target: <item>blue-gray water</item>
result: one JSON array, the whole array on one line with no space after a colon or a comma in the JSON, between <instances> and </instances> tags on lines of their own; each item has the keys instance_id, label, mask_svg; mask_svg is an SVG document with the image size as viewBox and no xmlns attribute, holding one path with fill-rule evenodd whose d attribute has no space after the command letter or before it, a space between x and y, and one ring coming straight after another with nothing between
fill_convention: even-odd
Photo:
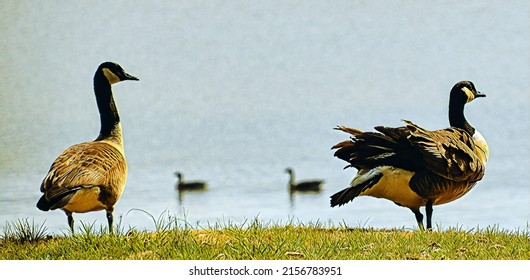
<instances>
[{"instance_id":1,"label":"blue-gray water","mask_svg":"<svg viewBox=\"0 0 530 280\"><path fill-rule=\"evenodd\" d=\"M192 224L239 222L257 218L267 222L331 222L338 225L411 228L416 226L413 213L388 201L367 197L358 199L340 208L329 208L329 196L347 186L355 173L354 169L343 170L345 163L333 157L330 147L348 136L331 129L340 123L369 131L375 125L399 126L401 119L407 119L432 130L448 126L447 107L449 89L459 80L471 80L487 97L467 105L466 115L488 140L491 152L485 177L469 194L454 202L434 208L433 221L442 227L459 226L466 228L497 226L507 229L526 229L530 220L529 150L530 64L530 2L522 1L204 1L98 1L67 3L59 1L3 1L0 7L0 66L0 224L27 218L46 225L52 233L67 230L66 216L60 211L41 212L34 206L40 196L39 185L53 160L69 145L95 139L99 130L99 121L92 88L93 73L100 63L108 60L118 62L130 73L139 77L140 82L125 82L113 86L122 121L129 175L125 191L114 213L125 228L154 229L154 223L140 208L157 218L164 213L187 219ZM288 196L286 167L293 167L299 179L319 178L326 180L322 194L296 194L292 205ZM209 181L209 190L201 193L186 193L179 203L173 172L183 171L186 179L201 179ZM77 222L107 225L104 212L74 215Z\"/></svg>"}]
</instances>

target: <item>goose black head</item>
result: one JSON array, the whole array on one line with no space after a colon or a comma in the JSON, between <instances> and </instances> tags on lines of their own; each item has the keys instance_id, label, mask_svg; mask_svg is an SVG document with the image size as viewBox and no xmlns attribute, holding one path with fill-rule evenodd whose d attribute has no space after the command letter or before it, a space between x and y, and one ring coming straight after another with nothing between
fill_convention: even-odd
<instances>
[{"instance_id":1,"label":"goose black head","mask_svg":"<svg viewBox=\"0 0 530 280\"><path fill-rule=\"evenodd\" d=\"M461 81L455 84L455 85L451 91L451 98L458 98L456 99L461 100L465 103L468 103L479 97L486 97L486 95L481 93L482 92L477 91L474 85L471 81Z\"/></svg>"},{"instance_id":2,"label":"goose black head","mask_svg":"<svg viewBox=\"0 0 530 280\"><path fill-rule=\"evenodd\" d=\"M139 79L138 78L127 73L124 70L119 64L112 62L104 62L99 66L98 71L102 71L105 77L106 77L110 84L112 84L123 81L128 80L134 80L138 81Z\"/></svg>"}]
</instances>

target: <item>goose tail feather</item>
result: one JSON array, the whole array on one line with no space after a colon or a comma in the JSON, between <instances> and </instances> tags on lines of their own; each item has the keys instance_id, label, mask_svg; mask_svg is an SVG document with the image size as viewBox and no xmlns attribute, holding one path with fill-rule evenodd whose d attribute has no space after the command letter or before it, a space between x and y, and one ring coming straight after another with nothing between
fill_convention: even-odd
<instances>
[{"instance_id":1,"label":"goose tail feather","mask_svg":"<svg viewBox=\"0 0 530 280\"><path fill-rule=\"evenodd\" d=\"M355 177L351 183L351 186L336 193L330 197L330 203L331 207L341 206L351 201L358 196L364 191L372 187L378 183L383 176L383 174L376 169L374 169L365 173L359 174Z\"/></svg>"}]
</instances>

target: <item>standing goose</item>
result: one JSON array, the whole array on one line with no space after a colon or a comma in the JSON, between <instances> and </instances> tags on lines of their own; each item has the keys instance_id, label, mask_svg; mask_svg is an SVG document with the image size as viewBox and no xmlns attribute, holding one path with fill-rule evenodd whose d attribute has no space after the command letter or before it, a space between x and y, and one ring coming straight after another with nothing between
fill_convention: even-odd
<instances>
[{"instance_id":1,"label":"standing goose","mask_svg":"<svg viewBox=\"0 0 530 280\"><path fill-rule=\"evenodd\" d=\"M286 168L285 170L289 175L290 177L288 185L289 185L289 189L291 193L297 191L310 191L317 192L321 191L321 187L324 181L320 180L309 180L297 182L295 182L295 177L294 172L292 168Z\"/></svg>"},{"instance_id":2,"label":"standing goose","mask_svg":"<svg viewBox=\"0 0 530 280\"><path fill-rule=\"evenodd\" d=\"M344 205L358 196L369 196L388 199L401 206L411 209L415 215L419 228L423 230L423 217L418 208L426 206L427 230L432 228L432 207L453 201L461 197L474 187L484 174L489 152L488 146L483 136L468 123L464 115L464 106L476 98L485 96L476 90L474 84L469 81L460 81L451 89L449 101L449 116L450 128L433 131L429 131L418 126L409 121L405 121L405 127L392 128L379 126L374 128L379 132L363 132L356 129L340 126L336 128L352 135L351 139L337 144L332 149L337 149L335 156L350 163L347 167L353 167L359 170L349 187L331 196L331 207Z\"/></svg>"},{"instance_id":3,"label":"standing goose","mask_svg":"<svg viewBox=\"0 0 530 280\"><path fill-rule=\"evenodd\" d=\"M111 85L124 80L140 80L135 77L126 73L119 64L111 62L105 62L100 65L94 75L94 89L101 122L101 129L99 135L94 141L77 144L66 149L52 164L48 173L41 183L40 190L43 194L37 203L37 208L43 211L62 209L66 214L70 229L74 232L74 221L72 213L83 213L93 211L105 210L110 232L113 232L113 212L115 204L123 192L127 176L127 165L124 153L122 131L119 115L112 94Z\"/></svg>"}]
</instances>

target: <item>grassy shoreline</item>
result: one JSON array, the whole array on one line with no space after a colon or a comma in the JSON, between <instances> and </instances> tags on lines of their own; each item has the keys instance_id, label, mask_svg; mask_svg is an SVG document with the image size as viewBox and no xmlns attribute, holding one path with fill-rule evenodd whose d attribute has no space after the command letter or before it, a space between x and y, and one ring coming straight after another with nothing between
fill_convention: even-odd
<instances>
[{"instance_id":1,"label":"grassy shoreline","mask_svg":"<svg viewBox=\"0 0 530 280\"><path fill-rule=\"evenodd\" d=\"M80 232L74 235L52 236L46 234L45 225L36 225L24 220L7 224L0 236L0 259L13 260L67 259L72 260L196 260L424 260L530 260L530 233L527 229L523 231L507 231L496 228L477 229L472 231L457 229L426 231L412 231L400 229L383 230L315 225L264 225L257 221L245 226L228 225L223 227L217 226L206 229L194 229L188 225L184 227L169 223L158 223L156 230L152 232L118 229L114 235L106 234L106 229L94 230L93 226L83 225Z\"/></svg>"}]
</instances>

